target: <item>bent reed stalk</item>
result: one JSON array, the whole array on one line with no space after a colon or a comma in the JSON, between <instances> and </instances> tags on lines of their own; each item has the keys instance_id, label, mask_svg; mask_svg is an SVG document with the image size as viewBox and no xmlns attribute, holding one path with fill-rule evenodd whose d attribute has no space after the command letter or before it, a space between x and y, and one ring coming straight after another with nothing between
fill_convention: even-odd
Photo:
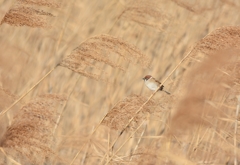
<instances>
[{"instance_id":1,"label":"bent reed stalk","mask_svg":"<svg viewBox=\"0 0 240 165\"><path fill-rule=\"evenodd\" d=\"M47 73L36 83L28 90L22 95L14 102L7 108L4 110L0 112L0 118L8 111L15 105L20 101L29 93L35 88L40 84L38 83L40 83L49 75L59 66L59 64L57 65L53 68Z\"/></svg>"}]
</instances>

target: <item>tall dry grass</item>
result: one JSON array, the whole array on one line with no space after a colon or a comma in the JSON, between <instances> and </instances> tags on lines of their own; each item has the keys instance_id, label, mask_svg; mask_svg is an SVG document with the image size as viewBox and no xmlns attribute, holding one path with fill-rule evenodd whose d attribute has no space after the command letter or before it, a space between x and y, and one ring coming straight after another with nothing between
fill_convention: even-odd
<instances>
[{"instance_id":1,"label":"tall dry grass","mask_svg":"<svg viewBox=\"0 0 240 165\"><path fill-rule=\"evenodd\" d=\"M239 2L234 0L210 1L168 0L132 1L75 1L17 0L7 2L1 0L0 53L0 121L1 125L0 144L0 164L238 164L240 160L239 155L239 102L237 98L239 94L239 43L238 10ZM142 77L149 73L163 83L171 95L167 95L163 92L149 91L144 85ZM58 94L63 92L67 97Z\"/></svg>"}]
</instances>

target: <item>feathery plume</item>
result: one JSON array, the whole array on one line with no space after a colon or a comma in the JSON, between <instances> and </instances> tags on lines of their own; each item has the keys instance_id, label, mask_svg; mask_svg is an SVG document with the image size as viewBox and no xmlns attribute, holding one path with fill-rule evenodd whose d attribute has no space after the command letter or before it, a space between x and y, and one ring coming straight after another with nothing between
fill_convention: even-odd
<instances>
[{"instance_id":1,"label":"feathery plume","mask_svg":"<svg viewBox=\"0 0 240 165\"><path fill-rule=\"evenodd\" d=\"M105 71L102 69L101 70L99 64L105 64L113 68L117 68L124 71L125 68L119 64L117 59L121 58L127 62L134 63L139 63L143 67L148 67L150 63L150 59L134 46L125 42L122 40L109 35L102 34L102 35L97 36L89 38L87 41L83 42L80 46L73 50L71 54L61 61L60 65L69 69L84 76L98 80L99 80L101 75L93 73L93 71L89 72L88 73L87 68L95 69L99 72Z\"/></svg>"},{"instance_id":2,"label":"feathery plume","mask_svg":"<svg viewBox=\"0 0 240 165\"><path fill-rule=\"evenodd\" d=\"M136 95L131 95L116 104L108 113L102 123L104 125L108 126L109 128L122 131L125 127L126 125L129 121L135 114L141 105L146 102L147 98L147 97ZM140 113L134 118L133 122L129 125L128 129L130 130L134 130L145 120L146 120L147 113L154 114L158 115L157 114L162 111L155 100L151 99L146 105Z\"/></svg>"},{"instance_id":3,"label":"feathery plume","mask_svg":"<svg viewBox=\"0 0 240 165\"><path fill-rule=\"evenodd\" d=\"M46 157L49 157L54 154L50 147L52 143L53 138L52 131L56 123L57 114L57 110L59 106L64 100L65 102L65 97L53 94L46 94L48 95L43 95L31 101L22 107L19 112L17 116L14 118L12 123L7 130L3 139L1 139L1 147L3 147L7 153L13 157L16 157L17 159L22 158L22 162L27 163L25 162L36 164L43 164Z\"/></svg>"},{"instance_id":4,"label":"feathery plume","mask_svg":"<svg viewBox=\"0 0 240 165\"><path fill-rule=\"evenodd\" d=\"M195 124L205 124L209 125L213 120L208 119L212 117L222 116L225 111L226 107L223 105L232 97L230 96L237 92L240 92L239 83L239 78L240 74L238 69L240 68L239 54L238 51L232 51L221 51L211 55L205 60L197 67L190 72L186 78L186 92L183 99L180 102L171 120L172 129L175 130L171 132L180 132L183 130L187 130L187 128L191 128Z\"/></svg>"},{"instance_id":5,"label":"feathery plume","mask_svg":"<svg viewBox=\"0 0 240 165\"><path fill-rule=\"evenodd\" d=\"M17 98L17 96L13 94L8 90L3 88L4 87L0 87L0 113L3 110L9 105L14 102ZM1 119L0 122L0 140L4 135L4 133L11 120L10 117L12 116L8 115L7 117ZM16 109L20 106L15 106L17 107L13 107Z\"/></svg>"},{"instance_id":6,"label":"feathery plume","mask_svg":"<svg viewBox=\"0 0 240 165\"><path fill-rule=\"evenodd\" d=\"M33 7L16 6L10 10L5 16L1 23L1 24L6 23L15 26L20 26L39 27L47 27L47 23L45 15L46 16L52 16L52 14L50 13L35 9L31 8Z\"/></svg>"},{"instance_id":7,"label":"feathery plume","mask_svg":"<svg viewBox=\"0 0 240 165\"><path fill-rule=\"evenodd\" d=\"M227 27L222 27L215 30L199 41L195 47L190 55L190 56L194 56L195 54L199 52L203 53L207 55L213 54L217 51L225 50L229 49L239 49L240 47L240 26L225 26Z\"/></svg>"},{"instance_id":8,"label":"feathery plume","mask_svg":"<svg viewBox=\"0 0 240 165\"><path fill-rule=\"evenodd\" d=\"M48 24L47 20L49 17L53 17L53 14L46 12L42 10L37 9L31 5L45 6L52 7L59 7L59 3L57 3L53 1L46 2L42 0L25 0L27 1L21 0L17 0L16 2L10 10L9 10L1 21L1 24L6 23L13 26L20 26L39 27L44 27L42 28L50 27Z\"/></svg>"},{"instance_id":9,"label":"feathery plume","mask_svg":"<svg viewBox=\"0 0 240 165\"><path fill-rule=\"evenodd\" d=\"M124 18L124 19L133 21L140 24L156 28L159 30L161 30L168 25L170 17L169 15L160 10L161 9L156 8L156 4L153 3L148 1L138 1L140 0L136 1L132 2L134 3L130 3L120 15L119 18Z\"/></svg>"},{"instance_id":10,"label":"feathery plume","mask_svg":"<svg viewBox=\"0 0 240 165\"><path fill-rule=\"evenodd\" d=\"M19 3L29 5L33 5L44 6L54 8L59 8L60 6L60 5L59 1L53 0L17 0Z\"/></svg>"}]
</instances>

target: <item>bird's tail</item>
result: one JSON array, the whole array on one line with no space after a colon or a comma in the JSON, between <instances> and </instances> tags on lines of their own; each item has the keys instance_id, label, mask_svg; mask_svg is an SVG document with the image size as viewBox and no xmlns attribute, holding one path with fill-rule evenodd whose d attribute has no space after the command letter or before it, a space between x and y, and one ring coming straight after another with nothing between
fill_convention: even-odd
<instances>
[{"instance_id":1,"label":"bird's tail","mask_svg":"<svg viewBox=\"0 0 240 165\"><path fill-rule=\"evenodd\" d=\"M172 93L167 92L169 91L161 90L164 91L166 93L170 95Z\"/></svg>"},{"instance_id":2,"label":"bird's tail","mask_svg":"<svg viewBox=\"0 0 240 165\"><path fill-rule=\"evenodd\" d=\"M167 91L163 89L165 87L162 85L159 90L160 91L164 91L166 93L170 95L171 94Z\"/></svg>"}]
</instances>

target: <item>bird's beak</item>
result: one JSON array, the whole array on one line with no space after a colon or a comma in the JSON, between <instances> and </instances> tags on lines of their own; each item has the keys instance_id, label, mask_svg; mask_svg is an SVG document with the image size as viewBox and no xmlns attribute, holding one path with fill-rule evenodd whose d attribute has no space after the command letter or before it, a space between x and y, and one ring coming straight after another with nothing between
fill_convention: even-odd
<instances>
[{"instance_id":1,"label":"bird's beak","mask_svg":"<svg viewBox=\"0 0 240 165\"><path fill-rule=\"evenodd\" d=\"M144 78L141 79L146 80Z\"/></svg>"}]
</instances>

